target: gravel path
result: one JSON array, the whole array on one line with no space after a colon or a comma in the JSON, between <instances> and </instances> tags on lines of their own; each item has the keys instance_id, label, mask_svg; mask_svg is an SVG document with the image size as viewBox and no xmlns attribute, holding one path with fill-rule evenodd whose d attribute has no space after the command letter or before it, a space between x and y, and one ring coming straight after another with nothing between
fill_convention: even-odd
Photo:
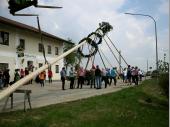
<instances>
[{"instance_id":1,"label":"gravel path","mask_svg":"<svg viewBox=\"0 0 170 127\"><path fill-rule=\"evenodd\" d=\"M69 82L66 82L66 90L61 90L61 82L55 82L51 84L47 83L46 82L45 87L41 87L40 84L33 83L33 84L23 86L19 89L25 89L32 90L31 97L31 102L32 108L36 108L53 104L68 102L82 99L87 98L94 96L100 95L117 91L121 90L121 89L129 87L125 84L122 83L122 81L118 81L117 86L112 85L107 87L108 88L104 88L104 84L102 85L103 87L102 89L91 89L90 86L84 85L82 89L69 89ZM14 105L12 110L10 108L10 100L9 98L8 104L5 110L3 111L11 111L13 110L24 109L24 94L20 93L14 93ZM5 99L0 101L0 109L2 113L3 104L4 105L5 103ZM27 101L27 108L29 108L28 103Z\"/></svg>"}]
</instances>

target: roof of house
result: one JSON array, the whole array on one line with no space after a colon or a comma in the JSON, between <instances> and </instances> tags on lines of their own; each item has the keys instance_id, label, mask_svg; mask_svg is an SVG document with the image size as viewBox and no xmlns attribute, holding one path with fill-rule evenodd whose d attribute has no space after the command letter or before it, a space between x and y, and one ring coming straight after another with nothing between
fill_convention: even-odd
<instances>
[{"instance_id":1,"label":"roof of house","mask_svg":"<svg viewBox=\"0 0 170 127\"><path fill-rule=\"evenodd\" d=\"M24 24L10 19L0 16L0 23L5 24L6 24L16 27L28 30L30 30L30 31L38 33L39 31L37 28ZM48 37L62 41L70 44L75 44L73 43L58 37L46 32L42 31L42 35Z\"/></svg>"}]
</instances>

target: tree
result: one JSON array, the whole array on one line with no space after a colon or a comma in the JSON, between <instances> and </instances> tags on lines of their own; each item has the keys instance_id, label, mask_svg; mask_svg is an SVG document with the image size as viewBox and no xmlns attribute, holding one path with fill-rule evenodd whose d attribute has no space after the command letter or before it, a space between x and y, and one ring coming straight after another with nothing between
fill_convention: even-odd
<instances>
[{"instance_id":1,"label":"tree","mask_svg":"<svg viewBox=\"0 0 170 127\"><path fill-rule=\"evenodd\" d=\"M159 72L164 72L162 73L169 72L169 63L165 61L166 57L166 54L164 54L164 62L163 60L159 60L158 62L158 66Z\"/></svg>"},{"instance_id":2,"label":"tree","mask_svg":"<svg viewBox=\"0 0 170 127\"><path fill-rule=\"evenodd\" d=\"M159 60L158 64L159 74L160 72L159 80L159 84L162 89L163 89L164 93L168 98L169 96L169 63L165 61L166 57L166 54L164 54L164 60Z\"/></svg>"},{"instance_id":3,"label":"tree","mask_svg":"<svg viewBox=\"0 0 170 127\"><path fill-rule=\"evenodd\" d=\"M75 51L71 53L64 58L64 64L67 70L68 66L73 66L80 63L81 60L81 56L76 52L78 51ZM70 44L66 43L64 47L64 52L65 52L74 47L76 45L74 44ZM72 40L70 39L67 40L72 43Z\"/></svg>"},{"instance_id":4,"label":"tree","mask_svg":"<svg viewBox=\"0 0 170 127\"><path fill-rule=\"evenodd\" d=\"M153 70L151 75L153 78L156 77L163 75L161 74L165 74L169 73L169 63L165 61L166 57L166 54L164 54L164 60L159 60L158 63L158 70Z\"/></svg>"}]
</instances>

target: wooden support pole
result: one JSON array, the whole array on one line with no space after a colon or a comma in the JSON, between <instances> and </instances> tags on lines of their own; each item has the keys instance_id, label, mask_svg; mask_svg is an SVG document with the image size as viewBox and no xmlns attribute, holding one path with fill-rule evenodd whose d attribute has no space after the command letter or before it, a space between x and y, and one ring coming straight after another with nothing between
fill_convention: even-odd
<instances>
[{"instance_id":1,"label":"wooden support pole","mask_svg":"<svg viewBox=\"0 0 170 127\"><path fill-rule=\"evenodd\" d=\"M10 86L6 89L0 92L0 100L1 100L6 97L10 95L12 93L18 88L29 81L35 77L40 73L45 70L50 66L54 64L58 61L62 59L66 56L80 47L87 42L85 41L77 45L71 49L64 53L59 56L47 64L46 64L30 74L23 78L18 81L12 85Z\"/></svg>"},{"instance_id":2,"label":"wooden support pole","mask_svg":"<svg viewBox=\"0 0 170 127\"><path fill-rule=\"evenodd\" d=\"M2 111L6 109L8 101L10 96L7 96L6 100L5 98L5 103L2 109Z\"/></svg>"},{"instance_id":3,"label":"wooden support pole","mask_svg":"<svg viewBox=\"0 0 170 127\"><path fill-rule=\"evenodd\" d=\"M119 51L119 74L121 74L123 70L120 69L122 69L121 62L121 51Z\"/></svg>"}]
</instances>

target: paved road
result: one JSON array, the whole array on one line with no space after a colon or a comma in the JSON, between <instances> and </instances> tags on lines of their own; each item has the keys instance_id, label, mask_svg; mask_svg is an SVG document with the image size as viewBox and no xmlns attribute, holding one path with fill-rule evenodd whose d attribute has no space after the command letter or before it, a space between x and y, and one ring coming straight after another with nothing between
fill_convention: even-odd
<instances>
[{"instance_id":1,"label":"paved road","mask_svg":"<svg viewBox=\"0 0 170 127\"><path fill-rule=\"evenodd\" d=\"M19 88L21 89L25 89L32 90L31 97L31 102L32 108L36 108L49 105L52 104L54 104L66 102L78 100L90 97L104 94L113 92L129 87L121 82L122 81L118 81L117 86L112 85L106 88L104 88L104 83L102 89L97 90L93 88L92 90L90 87L90 86L85 85L84 84L83 89L69 89L69 82L66 82L66 90L61 90L61 82L55 82L51 84L47 83L46 82L45 87L41 87L40 84L32 83L34 84L26 85ZM24 109L24 94L20 93L14 93L14 105L13 110L22 109ZM0 101L0 109L2 113L2 109L5 102L5 99ZM10 99L9 101L5 111L12 111L10 108ZM27 102L27 108L29 107Z\"/></svg>"}]
</instances>

